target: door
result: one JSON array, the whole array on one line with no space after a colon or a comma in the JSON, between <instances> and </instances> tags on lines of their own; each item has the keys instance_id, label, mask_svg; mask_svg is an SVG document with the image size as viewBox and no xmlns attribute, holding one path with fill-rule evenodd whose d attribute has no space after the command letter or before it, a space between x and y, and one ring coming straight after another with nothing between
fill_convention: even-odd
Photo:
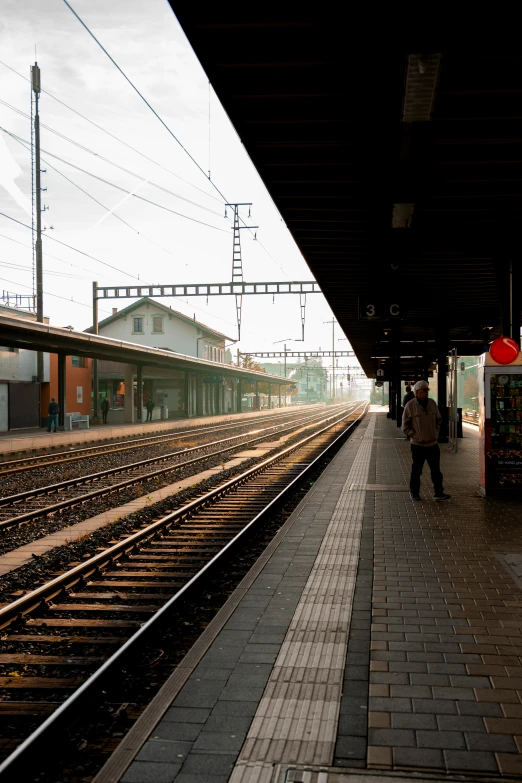
<instances>
[{"instance_id":1,"label":"door","mask_svg":"<svg viewBox=\"0 0 522 783\"><path fill-rule=\"evenodd\" d=\"M37 383L14 382L9 384L9 429L38 428L40 425L40 385Z\"/></svg>"},{"instance_id":2,"label":"door","mask_svg":"<svg viewBox=\"0 0 522 783\"><path fill-rule=\"evenodd\" d=\"M4 383L0 383L0 431L8 431L8 385Z\"/></svg>"}]
</instances>

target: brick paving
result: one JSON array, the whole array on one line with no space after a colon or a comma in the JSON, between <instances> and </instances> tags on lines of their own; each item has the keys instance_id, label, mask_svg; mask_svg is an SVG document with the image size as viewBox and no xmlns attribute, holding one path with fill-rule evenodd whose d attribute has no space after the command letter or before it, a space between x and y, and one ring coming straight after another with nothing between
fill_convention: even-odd
<instances>
[{"instance_id":1,"label":"brick paving","mask_svg":"<svg viewBox=\"0 0 522 783\"><path fill-rule=\"evenodd\" d=\"M451 502L434 503L427 468L423 475L420 504L411 501L407 492L367 492L365 517L374 521L374 561L366 765L375 769L404 769L512 775L522 775L522 589L498 554L522 552L521 505L515 501L484 499L477 494L477 437L468 429L457 454L441 445L445 489L452 494ZM394 485L408 482L410 462L409 444L400 438L400 430L382 415L377 415L374 448L374 483ZM342 763L338 752L336 763Z\"/></svg>"},{"instance_id":2,"label":"brick paving","mask_svg":"<svg viewBox=\"0 0 522 783\"><path fill-rule=\"evenodd\" d=\"M412 502L409 496L410 449L400 430L382 413L370 414L288 521L289 529L217 638L122 778L122 783L144 783L148 780L182 783L227 783L234 767L233 779L244 783L301 780L329 782L360 779L359 770L372 781L372 773L454 775L522 777L522 581L522 518L520 502L482 498L477 492L478 461L476 433L468 429L457 454L441 445L445 489L452 494L451 502L435 503L426 467L421 486L422 502ZM279 728L298 702L292 696L271 692L284 641L299 617L304 588L318 566L322 542L341 502L349 510L346 533L357 515L358 523L352 534L360 556L352 593L337 599L344 612L351 600L349 625L343 624L345 660L341 687L332 687L330 695L334 742L313 745L323 754L306 762L308 731L321 735L321 725L306 727L306 701L313 712L315 694L302 701L302 732L291 743ZM369 423L375 424L370 456L365 450L366 474L355 477L357 461L364 450ZM272 697L273 721L259 721L261 706ZM343 562L335 556L323 567L343 577ZM315 675L306 665L302 670L309 684ZM351 490L358 500L350 505L346 492ZM282 678L291 685L294 669ZM318 670L325 669L320 655L316 656Z\"/></svg>"}]
</instances>

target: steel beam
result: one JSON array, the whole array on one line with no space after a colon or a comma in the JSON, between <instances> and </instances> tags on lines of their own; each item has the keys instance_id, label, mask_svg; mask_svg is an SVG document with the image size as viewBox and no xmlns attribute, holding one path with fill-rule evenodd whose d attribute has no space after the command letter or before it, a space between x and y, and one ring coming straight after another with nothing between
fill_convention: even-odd
<instances>
[{"instance_id":1,"label":"steel beam","mask_svg":"<svg viewBox=\"0 0 522 783\"><path fill-rule=\"evenodd\" d=\"M343 357L354 357L355 353L352 351L282 351L284 352L276 351L261 352L259 351L249 351L247 352L239 352L239 356L252 356L266 358L279 358L286 357L296 358L331 357L338 358Z\"/></svg>"},{"instance_id":2,"label":"steel beam","mask_svg":"<svg viewBox=\"0 0 522 783\"><path fill-rule=\"evenodd\" d=\"M195 296L252 295L297 294L322 293L318 283L313 281L271 282L257 282L251 283L240 281L242 282L206 284L175 284L151 286L124 286L100 287L94 284L93 290L96 299L110 299L125 298Z\"/></svg>"}]
</instances>

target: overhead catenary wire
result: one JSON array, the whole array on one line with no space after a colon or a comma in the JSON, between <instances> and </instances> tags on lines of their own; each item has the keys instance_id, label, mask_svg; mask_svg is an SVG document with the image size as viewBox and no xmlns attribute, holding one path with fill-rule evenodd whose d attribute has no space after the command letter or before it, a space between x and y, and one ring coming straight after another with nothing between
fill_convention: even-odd
<instances>
[{"instance_id":1,"label":"overhead catenary wire","mask_svg":"<svg viewBox=\"0 0 522 783\"><path fill-rule=\"evenodd\" d=\"M138 149L129 144L102 126L90 119L80 112L69 105L47 90L41 89L41 93L45 94L87 122L112 138L116 141L178 179L201 193L210 199L221 202L221 200L167 168L167 167L147 155ZM0 60L0 64L20 77L30 83L30 80L11 66Z\"/></svg>"},{"instance_id":2,"label":"overhead catenary wire","mask_svg":"<svg viewBox=\"0 0 522 783\"><path fill-rule=\"evenodd\" d=\"M97 38L94 34L73 8L67 0L62 0L65 4L96 43L113 64L128 83L176 142L213 187L225 202L229 204L229 201L211 177L207 175L202 167L158 113L125 73ZM274 260L270 253L262 246L265 251ZM241 220L245 225L245 220Z\"/></svg>"},{"instance_id":3,"label":"overhead catenary wire","mask_svg":"<svg viewBox=\"0 0 522 783\"><path fill-rule=\"evenodd\" d=\"M92 125L113 138L117 141L138 154L202 193L212 199L220 200L171 171L164 166L122 140L121 139L70 106L46 90L41 91L73 112ZM70 5L66 3L70 9L87 31L122 74L129 83L138 93L142 99L157 116L157 114L134 86L130 80L104 48ZM257 241L262 250L266 253L276 266L278 266L284 275L289 277L283 266L272 254L258 238L257 235L252 235L252 241ZM209 80L209 176L205 176L220 195L222 199L226 199L219 189L212 180L210 176L210 93L211 85ZM200 171L205 174L202 168L188 152L179 140L159 117L158 117L162 123L189 156L193 160ZM13 68L6 63L0 60L0 64L25 80L29 80ZM72 143L82 148L83 146L47 126L43 126L48 130L61 136ZM3 102L8 107L26 116L22 111ZM95 153L91 153L99 157L112 165L118 165L100 156ZM166 189L151 182L152 186L159 187L164 190ZM128 171L135 176L141 176ZM87 151L92 152L87 148L83 148ZM242 221L245 225L245 220L241 218ZM182 198L178 194L172 194ZM202 205L197 205L204 209Z\"/></svg>"},{"instance_id":4,"label":"overhead catenary wire","mask_svg":"<svg viewBox=\"0 0 522 783\"><path fill-rule=\"evenodd\" d=\"M53 241L91 259L120 273L127 275L127 276L139 281L141 285L148 285L138 277L122 270L83 251L56 238L46 234L46 239ZM0 211L0 216L4 217L32 231L32 227Z\"/></svg>"},{"instance_id":5,"label":"overhead catenary wire","mask_svg":"<svg viewBox=\"0 0 522 783\"><path fill-rule=\"evenodd\" d=\"M83 145L49 126L42 123L42 127L86 152L111 165L127 173L140 179L145 182L145 178L138 174L116 163ZM122 141L117 137L104 129L62 101L46 91L42 91L80 116L88 122L94 125L142 156L148 160L152 160L131 146ZM209 212L218 215L219 213L180 195L148 179L151 186L159 189ZM279 268L285 276L288 276L283 266L272 254L258 238L257 235L252 235L252 241L256 241L262 249ZM25 117L30 117L25 112L0 99L0 103L8 108ZM168 169L164 169L167 171L211 198L219 200L181 177L175 174ZM210 92L211 86L209 81L209 175L210 173ZM23 75L2 61L0 61L1 64L22 78L27 79ZM225 197L209 176L207 178L216 189L224 200ZM175 137L180 145L193 161L193 159L176 137ZM201 171L203 170L196 161L196 164ZM245 221L241 215L241 220L245 225ZM77 15L72 8L74 14ZM111 59L110 55L106 55ZM125 78L130 82L129 78ZM251 230L248 231L252 234Z\"/></svg>"},{"instance_id":6,"label":"overhead catenary wire","mask_svg":"<svg viewBox=\"0 0 522 783\"><path fill-rule=\"evenodd\" d=\"M67 265L86 272L92 277L92 270L75 264L69 261L56 256L46 251L46 257L51 258ZM1 233L0 232L0 237L12 242L20 245L23 247L31 249L33 245L25 243Z\"/></svg>"},{"instance_id":7,"label":"overhead catenary wire","mask_svg":"<svg viewBox=\"0 0 522 783\"><path fill-rule=\"evenodd\" d=\"M184 214L158 203L139 195L135 192L127 190L127 189L93 173L47 150L43 150L46 154L75 169L122 192L139 200L159 208L177 216L199 224L217 231L229 234L228 230L212 225L193 217ZM28 141L0 126L0 130L18 142L27 147ZM108 210L110 208L103 207ZM125 222L122 218L119 219Z\"/></svg>"},{"instance_id":8,"label":"overhead catenary wire","mask_svg":"<svg viewBox=\"0 0 522 783\"><path fill-rule=\"evenodd\" d=\"M46 296L50 296L56 298L82 306L89 308L92 312L92 304L86 304L73 299L62 296L47 291L43 291ZM1 281L9 283L13 285L31 290L31 286L24 285L15 281L0 277ZM103 310L104 313L109 311Z\"/></svg>"},{"instance_id":9,"label":"overhead catenary wire","mask_svg":"<svg viewBox=\"0 0 522 783\"><path fill-rule=\"evenodd\" d=\"M213 209L206 207L171 190L117 163L84 145L76 141L70 137L44 123L40 123L41 127L85 152L110 165L164 192L205 211L215 215L221 218L221 213ZM31 118L27 113L4 100L0 98L0 104L14 112L28 119Z\"/></svg>"},{"instance_id":10,"label":"overhead catenary wire","mask_svg":"<svg viewBox=\"0 0 522 783\"><path fill-rule=\"evenodd\" d=\"M158 243L143 232L115 213L115 208L109 208L73 180L68 177L59 169L51 164L42 157L41 160L50 168L89 198L104 209L107 215L111 215L117 219L137 234L146 239L154 245L162 250L173 258L177 258L176 255ZM27 148L27 142L25 142L13 134L9 133L14 139ZM128 196L136 196L134 192L128 191ZM119 187L114 184L113 187ZM1 130L7 131L0 127Z\"/></svg>"},{"instance_id":11,"label":"overhead catenary wire","mask_svg":"<svg viewBox=\"0 0 522 783\"><path fill-rule=\"evenodd\" d=\"M71 273L63 272L56 270L46 269L45 272L50 275L62 277L66 277L81 280L85 280L89 278ZM18 264L11 262L0 261L0 268L4 268L26 270L30 270L33 268L30 266Z\"/></svg>"}]
</instances>

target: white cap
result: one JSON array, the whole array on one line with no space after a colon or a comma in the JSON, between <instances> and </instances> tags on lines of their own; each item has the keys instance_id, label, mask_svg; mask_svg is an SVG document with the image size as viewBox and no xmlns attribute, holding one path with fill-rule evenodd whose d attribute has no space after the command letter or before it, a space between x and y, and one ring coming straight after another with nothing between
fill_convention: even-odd
<instances>
[{"instance_id":1,"label":"white cap","mask_svg":"<svg viewBox=\"0 0 522 783\"><path fill-rule=\"evenodd\" d=\"M429 386L428 382L424 380L420 380L414 385L413 389L415 392L419 390L429 388Z\"/></svg>"}]
</instances>

